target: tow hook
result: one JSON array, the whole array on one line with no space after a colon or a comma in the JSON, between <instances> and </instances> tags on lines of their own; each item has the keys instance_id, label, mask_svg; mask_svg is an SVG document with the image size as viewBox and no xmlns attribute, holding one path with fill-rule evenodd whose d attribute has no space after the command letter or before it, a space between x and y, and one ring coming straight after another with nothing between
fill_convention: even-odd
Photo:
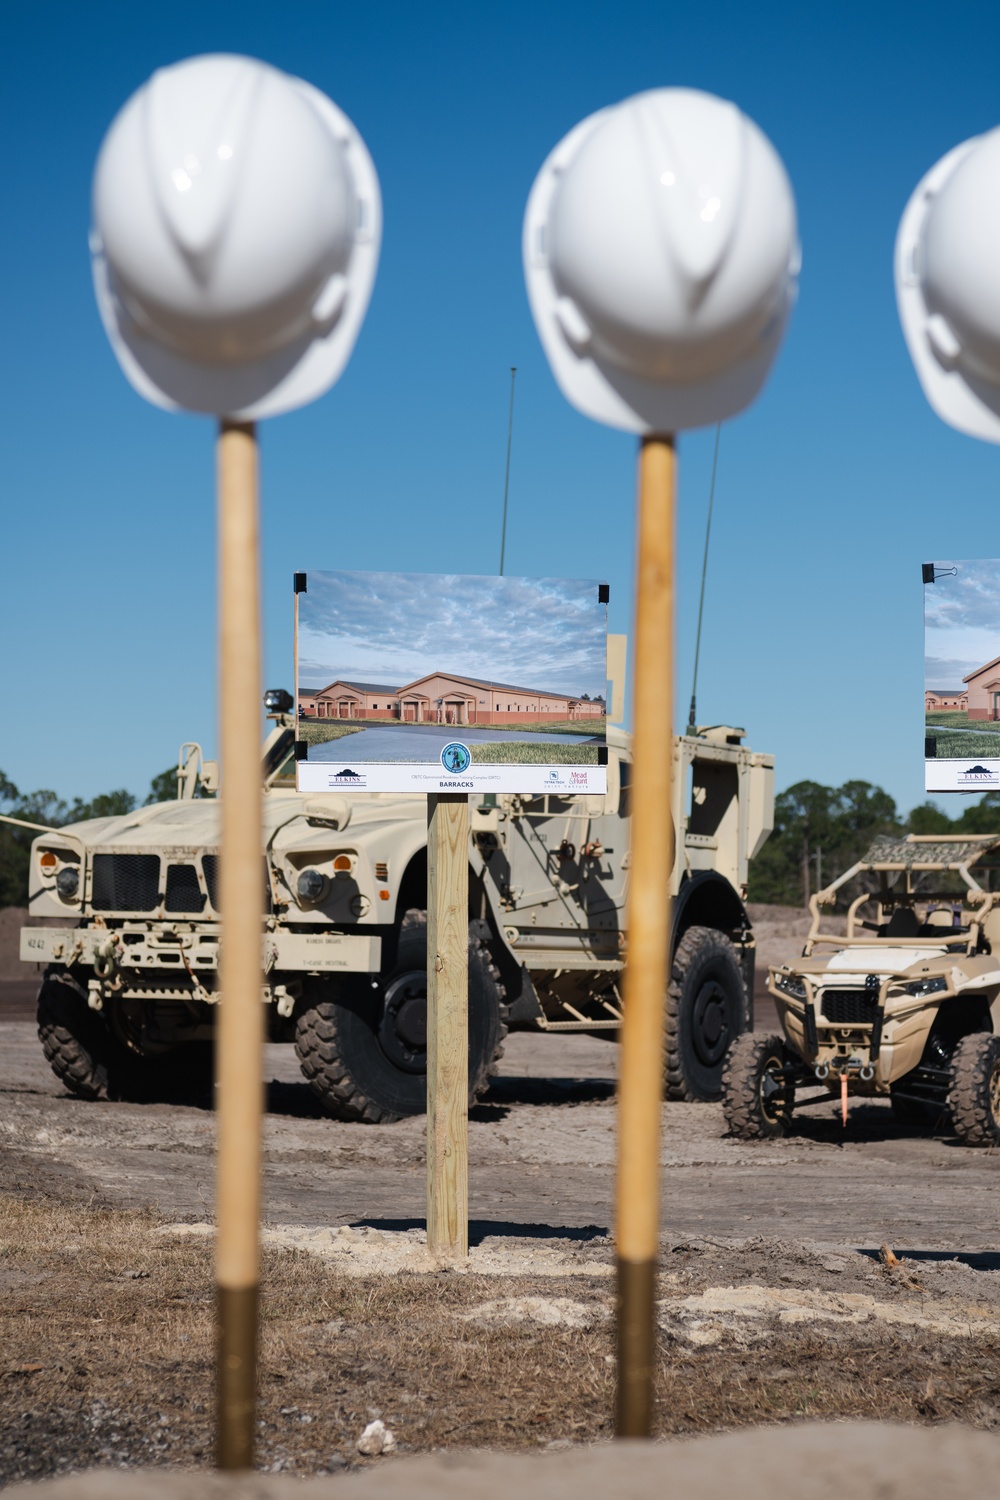
<instances>
[{"instance_id":1,"label":"tow hook","mask_svg":"<svg viewBox=\"0 0 1000 1500\"><path fill-rule=\"evenodd\" d=\"M113 982L118 973L117 935L111 933L94 948L94 970L98 977L104 982Z\"/></svg>"},{"instance_id":2,"label":"tow hook","mask_svg":"<svg viewBox=\"0 0 1000 1500\"><path fill-rule=\"evenodd\" d=\"M838 1077L845 1077L856 1070L861 1081L869 1082L874 1078L875 1070L871 1062L866 1062L855 1055L849 1058L835 1059L833 1063L823 1062L816 1064L814 1070L816 1078L820 1081L826 1081L832 1073Z\"/></svg>"}]
</instances>

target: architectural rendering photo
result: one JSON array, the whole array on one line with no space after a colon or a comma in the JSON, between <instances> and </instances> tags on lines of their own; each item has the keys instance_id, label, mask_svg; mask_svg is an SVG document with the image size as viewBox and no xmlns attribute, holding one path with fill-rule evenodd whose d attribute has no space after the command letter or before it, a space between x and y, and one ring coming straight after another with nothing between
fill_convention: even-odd
<instances>
[{"instance_id":1,"label":"architectural rendering photo","mask_svg":"<svg viewBox=\"0 0 1000 1500\"><path fill-rule=\"evenodd\" d=\"M595 768L594 791L605 756L607 713L607 588L597 580L316 571L296 576L297 734L300 741L299 782L313 784L317 766L338 767L337 782L392 766L392 788L402 791L407 767L447 774L484 773L491 767Z\"/></svg>"},{"instance_id":2,"label":"architectural rendering photo","mask_svg":"<svg viewBox=\"0 0 1000 1500\"><path fill-rule=\"evenodd\" d=\"M928 790L958 790L974 784L989 789L1000 782L1000 559L948 561L924 565L925 675L925 754Z\"/></svg>"}]
</instances>

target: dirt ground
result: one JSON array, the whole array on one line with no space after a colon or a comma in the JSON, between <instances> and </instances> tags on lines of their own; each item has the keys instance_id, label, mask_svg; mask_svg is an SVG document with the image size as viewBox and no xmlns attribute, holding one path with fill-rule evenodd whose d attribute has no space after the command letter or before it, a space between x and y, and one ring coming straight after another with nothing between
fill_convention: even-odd
<instances>
[{"instance_id":1,"label":"dirt ground","mask_svg":"<svg viewBox=\"0 0 1000 1500\"><path fill-rule=\"evenodd\" d=\"M461 1272L431 1269L423 1247L423 1120L372 1129L320 1117L289 1048L269 1047L259 1462L265 1469L317 1474L387 1461L359 1455L356 1442L369 1420L384 1420L402 1453L475 1445L516 1448L585 1443L608 1436L612 1397L612 1216L615 1046L597 1039L519 1036L510 1039L500 1075L470 1121L472 1256ZM1000 1162L993 1152L967 1150L949 1136L902 1132L881 1104L855 1108L844 1133L829 1103L804 1111L787 1140L749 1145L728 1139L718 1106L664 1105L662 1241L656 1431L689 1434L810 1416L859 1416L1000 1427L1000 1270L994 1201ZM209 1102L91 1105L66 1096L44 1062L30 1021L5 1020L0 1035L0 1483L98 1465L211 1463L213 1119ZM905 1259L894 1267L878 1258L884 1243Z\"/></svg>"}]
</instances>

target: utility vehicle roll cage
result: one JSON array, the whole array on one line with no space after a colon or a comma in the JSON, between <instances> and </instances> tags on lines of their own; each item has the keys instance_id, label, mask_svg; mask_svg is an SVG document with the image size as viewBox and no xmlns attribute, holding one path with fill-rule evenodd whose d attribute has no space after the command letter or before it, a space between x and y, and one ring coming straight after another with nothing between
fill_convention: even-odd
<instances>
[{"instance_id":1,"label":"utility vehicle roll cage","mask_svg":"<svg viewBox=\"0 0 1000 1500\"><path fill-rule=\"evenodd\" d=\"M841 948L883 941L939 949L950 933L961 939L969 952L977 951L986 915L1000 903L1000 892L984 891L969 869L1000 845L1000 834L968 835L909 835L901 839L877 838L863 858L831 884L811 897L809 904L812 920L802 956L810 957L816 944ZM911 934L900 922L895 932L890 931L894 914L909 910L916 918L915 905L957 901L954 892L914 889L915 879L928 872L957 874L968 889L961 897L967 919L961 926L951 928L929 922L930 911ZM879 890L859 894L847 909L847 936L820 932L821 907L832 906L840 889L861 872L879 875ZM875 923L861 921L856 914L870 901L876 904L878 919ZM893 890L888 875L905 876L899 890ZM869 935L858 935L857 925L867 926Z\"/></svg>"}]
</instances>

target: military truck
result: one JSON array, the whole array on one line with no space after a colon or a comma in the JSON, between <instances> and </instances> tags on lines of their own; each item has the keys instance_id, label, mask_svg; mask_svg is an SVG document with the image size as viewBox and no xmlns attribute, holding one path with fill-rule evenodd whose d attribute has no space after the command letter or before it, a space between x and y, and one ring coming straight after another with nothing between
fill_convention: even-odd
<instances>
[{"instance_id":1,"label":"military truck","mask_svg":"<svg viewBox=\"0 0 1000 1500\"><path fill-rule=\"evenodd\" d=\"M302 794L294 787L294 724L286 693L272 692L273 724L262 755L264 845L261 868L266 907L262 945L262 992L272 1040L294 1042L305 1075L330 1114L381 1123L424 1111L426 1088L426 805L423 796ZM32 843L29 916L65 919L65 926L27 926L21 933L21 957L45 965L38 1001L39 1039L58 1078L80 1097L127 1096L157 1080L188 1078L210 1056L219 991L218 839L217 768L192 743L182 748L176 801L45 832ZM509 1031L580 1032L615 1039L621 1022L631 804L629 735L610 728L607 795L491 795L470 797L469 884L470 1098L484 1091ZM674 818L673 922L664 1089L670 1099L718 1099L725 1056L733 1040L752 1024L754 939L745 904L747 867L773 826L773 759L744 747L742 729L714 725L674 739Z\"/></svg>"}]
</instances>

